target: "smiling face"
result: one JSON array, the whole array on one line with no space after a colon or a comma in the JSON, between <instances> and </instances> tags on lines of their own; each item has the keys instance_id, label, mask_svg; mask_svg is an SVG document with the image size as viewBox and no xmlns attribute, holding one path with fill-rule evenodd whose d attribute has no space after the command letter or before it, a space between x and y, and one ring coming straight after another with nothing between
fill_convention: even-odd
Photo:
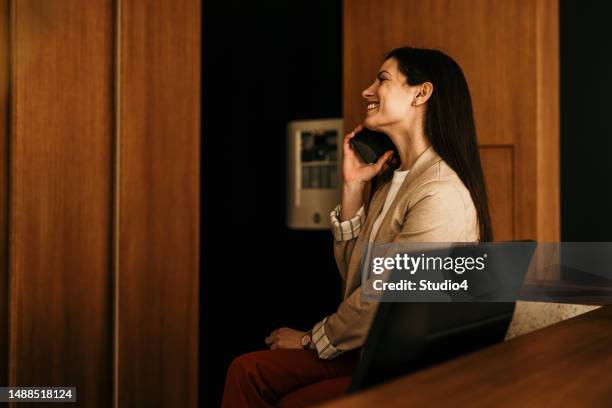
<instances>
[{"instance_id":1,"label":"smiling face","mask_svg":"<svg viewBox=\"0 0 612 408\"><path fill-rule=\"evenodd\" d=\"M395 127L406 127L410 128L414 121L416 113L412 104L419 90L419 85L412 86L407 83L406 78L399 70L398 63L393 57L384 62L379 71L376 80L367 89L362 92L362 96L366 99L366 107L367 111L364 125L371 129L379 131L389 130Z\"/></svg>"}]
</instances>

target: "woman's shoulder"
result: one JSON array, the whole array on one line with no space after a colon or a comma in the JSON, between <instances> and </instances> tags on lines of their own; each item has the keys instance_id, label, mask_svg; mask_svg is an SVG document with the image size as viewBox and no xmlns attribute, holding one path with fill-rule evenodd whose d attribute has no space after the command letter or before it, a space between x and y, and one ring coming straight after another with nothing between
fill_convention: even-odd
<instances>
[{"instance_id":1,"label":"woman's shoulder","mask_svg":"<svg viewBox=\"0 0 612 408\"><path fill-rule=\"evenodd\" d=\"M457 200L462 203L464 207L474 207L469 191L455 171L443 160L439 160L435 164L424 171L420 176L414 187L411 201L415 202L420 200L425 197L434 195L438 198L446 202Z\"/></svg>"}]
</instances>

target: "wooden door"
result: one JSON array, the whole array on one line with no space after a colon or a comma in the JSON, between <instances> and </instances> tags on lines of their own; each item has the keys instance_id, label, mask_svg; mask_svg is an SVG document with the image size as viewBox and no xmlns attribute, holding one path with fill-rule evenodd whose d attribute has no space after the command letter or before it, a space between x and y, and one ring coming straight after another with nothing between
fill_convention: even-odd
<instances>
[{"instance_id":1,"label":"wooden door","mask_svg":"<svg viewBox=\"0 0 612 408\"><path fill-rule=\"evenodd\" d=\"M76 386L79 405L88 407L197 406L199 231L200 71L200 2L196 0L162 0L148 3L135 0L0 0L0 179L0 386Z\"/></svg>"},{"instance_id":2,"label":"wooden door","mask_svg":"<svg viewBox=\"0 0 612 408\"><path fill-rule=\"evenodd\" d=\"M200 73L200 3L196 0L168 0L149 2L134 0L120 2L120 33L118 76L118 109L116 142L119 156L117 167L116 261L117 303L117 395L119 407L145 406L197 407L199 272L199 237Z\"/></svg>"}]
</instances>

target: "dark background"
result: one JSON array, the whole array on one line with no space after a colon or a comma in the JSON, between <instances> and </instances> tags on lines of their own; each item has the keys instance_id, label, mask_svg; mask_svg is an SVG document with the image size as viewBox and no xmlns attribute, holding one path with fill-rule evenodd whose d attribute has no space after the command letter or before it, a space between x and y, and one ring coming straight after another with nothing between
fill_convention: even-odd
<instances>
[{"instance_id":1,"label":"dark background","mask_svg":"<svg viewBox=\"0 0 612 408\"><path fill-rule=\"evenodd\" d=\"M303 1L212 1L203 0L203 65L202 222L200 360L201 402L208 407L219 406L227 367L234 357L243 353L265 348L264 339L272 330L284 326L306 331L324 317L334 312L340 300L340 280L333 256L331 232L327 231L292 231L285 228L286 178L286 125L291 120L322 118L338 118L342 116L342 87L341 67L342 21L340 0Z\"/></svg>"},{"instance_id":2,"label":"dark background","mask_svg":"<svg viewBox=\"0 0 612 408\"><path fill-rule=\"evenodd\" d=\"M296 232L285 228L286 166L286 125L290 120L342 117L342 0L300 1L231 1L203 0L203 36L202 249L200 349L200 398L205 406L219 406L227 366L234 357L246 352L265 348L263 341L270 331L282 326L305 330L326 315L333 313L340 299L340 283L332 252L332 238L330 232ZM612 54L606 40L612 35L609 23L610 7L599 1L560 0L561 140L561 228L563 241L612 241L612 224L609 212L612 207L612 159L612 121ZM528 98L534 88L529 84L524 84Z\"/></svg>"},{"instance_id":3,"label":"dark background","mask_svg":"<svg viewBox=\"0 0 612 408\"><path fill-rule=\"evenodd\" d=\"M612 36L610 21L612 9L608 2L591 1L560 0L560 9L561 151L561 231L562 241L591 242L612 240L612 60L612 48L609 40Z\"/></svg>"},{"instance_id":4,"label":"dark background","mask_svg":"<svg viewBox=\"0 0 612 408\"><path fill-rule=\"evenodd\" d=\"M608 39L612 36L609 20L612 10L608 2L560 0L560 58L561 174L561 240L565 242L612 242L612 124L610 120L612 109L612 50ZM584 285L611 285L610 279L566 267L562 272L562 279ZM563 257L562 264L574 264L572 262Z\"/></svg>"}]
</instances>

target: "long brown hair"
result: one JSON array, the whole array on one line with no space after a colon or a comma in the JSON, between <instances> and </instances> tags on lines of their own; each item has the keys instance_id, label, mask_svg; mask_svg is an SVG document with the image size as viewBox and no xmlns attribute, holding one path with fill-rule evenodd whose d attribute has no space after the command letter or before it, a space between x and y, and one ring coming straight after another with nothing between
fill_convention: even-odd
<instances>
[{"instance_id":1,"label":"long brown hair","mask_svg":"<svg viewBox=\"0 0 612 408\"><path fill-rule=\"evenodd\" d=\"M477 141L471 98L467 82L461 68L452 58L437 50L405 46L390 51L384 59L394 58L398 63L400 71L406 76L408 84L415 85L430 82L434 85L432 94L427 104L425 127L424 131L433 147L440 156L457 174L469 191L476 208L479 224L480 242L493 242L493 236L487 195ZM381 175L375 183L372 189L384 179L385 175ZM393 170L396 166L391 166L386 173Z\"/></svg>"}]
</instances>

